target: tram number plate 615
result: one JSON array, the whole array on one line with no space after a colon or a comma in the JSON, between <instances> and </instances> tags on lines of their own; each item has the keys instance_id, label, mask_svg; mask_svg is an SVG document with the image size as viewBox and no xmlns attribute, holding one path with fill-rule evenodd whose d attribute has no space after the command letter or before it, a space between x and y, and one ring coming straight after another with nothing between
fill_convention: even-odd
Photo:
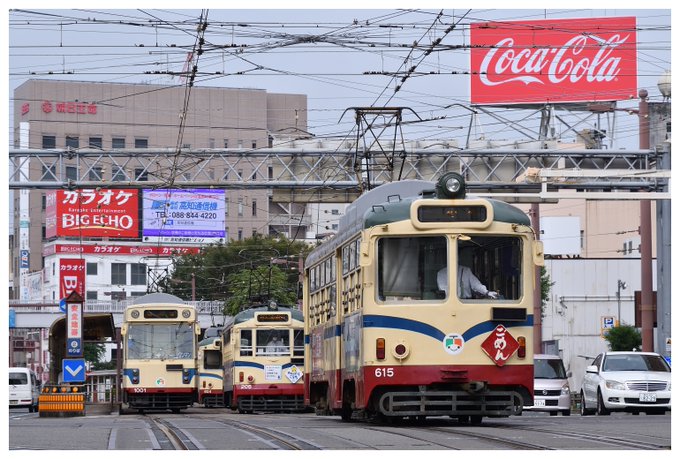
<instances>
[{"instance_id":1,"label":"tram number plate 615","mask_svg":"<svg viewBox=\"0 0 680 459\"><path fill-rule=\"evenodd\" d=\"M394 368L390 367L379 367L375 368L375 377L380 378L390 378L394 376Z\"/></svg>"}]
</instances>

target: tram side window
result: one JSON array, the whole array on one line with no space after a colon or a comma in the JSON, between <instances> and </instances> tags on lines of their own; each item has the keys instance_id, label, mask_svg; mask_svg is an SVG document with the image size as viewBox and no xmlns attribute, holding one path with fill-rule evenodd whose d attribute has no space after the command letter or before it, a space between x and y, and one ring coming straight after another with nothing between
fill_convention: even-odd
<instances>
[{"instance_id":1,"label":"tram side window","mask_svg":"<svg viewBox=\"0 0 680 459\"><path fill-rule=\"evenodd\" d=\"M304 330L297 329L293 330L294 338L294 342L293 355L299 357L304 357Z\"/></svg>"},{"instance_id":2,"label":"tram side window","mask_svg":"<svg viewBox=\"0 0 680 459\"><path fill-rule=\"evenodd\" d=\"M240 330L240 356L253 356L253 349L252 330Z\"/></svg>"},{"instance_id":3,"label":"tram side window","mask_svg":"<svg viewBox=\"0 0 680 459\"><path fill-rule=\"evenodd\" d=\"M379 299L383 301L394 301L435 300L439 298L436 278L437 270L446 264L447 243L445 236L434 236L432 237L401 237L383 238L378 241L378 291Z\"/></svg>"},{"instance_id":4,"label":"tram side window","mask_svg":"<svg viewBox=\"0 0 680 459\"><path fill-rule=\"evenodd\" d=\"M497 292L499 300L517 300L521 297L522 277L522 243L520 238L512 236L475 236L467 238L460 238L458 242L458 254L459 266L465 266L471 270L474 275L488 291ZM472 290L472 299L488 298L488 297ZM456 285L461 281L456 274ZM461 297L460 287L457 295Z\"/></svg>"}]
</instances>

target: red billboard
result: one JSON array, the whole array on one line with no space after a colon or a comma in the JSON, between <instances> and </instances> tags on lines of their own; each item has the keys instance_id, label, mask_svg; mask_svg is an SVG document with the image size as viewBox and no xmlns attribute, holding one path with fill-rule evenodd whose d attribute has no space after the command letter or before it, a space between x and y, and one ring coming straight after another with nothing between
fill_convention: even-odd
<instances>
[{"instance_id":1,"label":"red billboard","mask_svg":"<svg viewBox=\"0 0 680 459\"><path fill-rule=\"evenodd\" d=\"M623 100L637 97L636 17L616 17L612 18L593 18L475 23L471 25L471 104L510 104L607 101Z\"/></svg>"},{"instance_id":2,"label":"red billboard","mask_svg":"<svg viewBox=\"0 0 680 459\"><path fill-rule=\"evenodd\" d=\"M59 263L59 289L60 299L66 298L71 292L76 291L81 297L85 298L85 263L84 259L61 259Z\"/></svg>"},{"instance_id":3,"label":"red billboard","mask_svg":"<svg viewBox=\"0 0 680 459\"><path fill-rule=\"evenodd\" d=\"M93 237L124 238L139 238L139 216L138 189L120 189L114 190L108 189L84 189L82 190L58 190L47 194L46 201L46 237Z\"/></svg>"}]
</instances>

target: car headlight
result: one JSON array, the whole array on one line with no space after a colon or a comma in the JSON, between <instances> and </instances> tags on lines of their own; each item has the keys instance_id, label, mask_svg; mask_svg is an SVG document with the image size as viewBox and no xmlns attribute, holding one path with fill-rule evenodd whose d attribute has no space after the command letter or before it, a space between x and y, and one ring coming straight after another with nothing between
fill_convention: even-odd
<instances>
[{"instance_id":1,"label":"car headlight","mask_svg":"<svg viewBox=\"0 0 680 459\"><path fill-rule=\"evenodd\" d=\"M561 395L568 395L570 394L570 390L569 385L570 384L566 383L562 386L561 391Z\"/></svg>"},{"instance_id":2,"label":"car headlight","mask_svg":"<svg viewBox=\"0 0 680 459\"><path fill-rule=\"evenodd\" d=\"M625 386L623 383L613 380L606 380L605 382L605 386L607 389L614 390L625 390Z\"/></svg>"}]
</instances>

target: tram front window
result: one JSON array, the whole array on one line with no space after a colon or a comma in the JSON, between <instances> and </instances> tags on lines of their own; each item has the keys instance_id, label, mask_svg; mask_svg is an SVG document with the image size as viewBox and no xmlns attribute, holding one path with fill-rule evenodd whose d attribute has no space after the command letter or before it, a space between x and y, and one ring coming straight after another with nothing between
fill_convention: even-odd
<instances>
[{"instance_id":1,"label":"tram front window","mask_svg":"<svg viewBox=\"0 0 680 459\"><path fill-rule=\"evenodd\" d=\"M445 236L423 237L388 237L378 240L378 299L382 301L435 301L447 298L452 290L453 295L464 301L515 300L520 298L522 284L521 280L522 240L514 236L470 236L460 237L452 250L456 250L457 269L450 270L447 240ZM465 280L469 282L473 275L476 280L474 288L463 285ZM455 285L456 289L449 289L448 285ZM463 271L467 275L458 275Z\"/></svg>"},{"instance_id":2,"label":"tram front window","mask_svg":"<svg viewBox=\"0 0 680 459\"><path fill-rule=\"evenodd\" d=\"M127 355L129 359L187 359L194 358L194 336L193 327L185 322L180 324L130 324L128 328L127 343Z\"/></svg>"}]
</instances>

